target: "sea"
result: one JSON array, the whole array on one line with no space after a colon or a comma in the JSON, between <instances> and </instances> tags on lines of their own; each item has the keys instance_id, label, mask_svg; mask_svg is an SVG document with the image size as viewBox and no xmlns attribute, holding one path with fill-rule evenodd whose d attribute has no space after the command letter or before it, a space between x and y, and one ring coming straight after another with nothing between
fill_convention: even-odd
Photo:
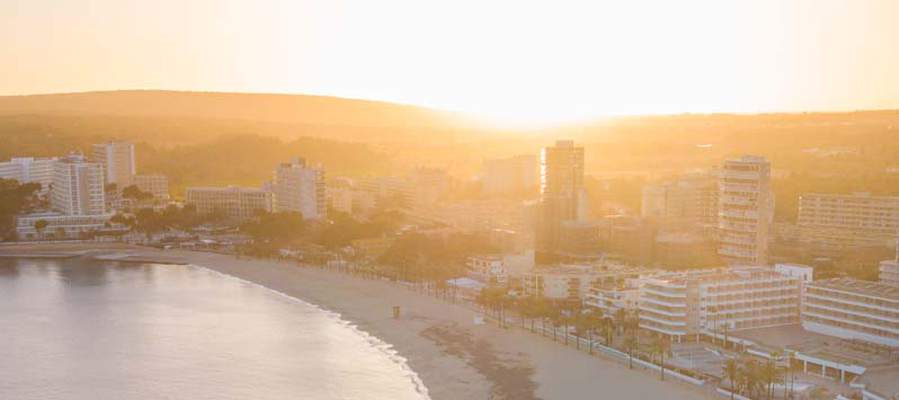
<instances>
[{"instance_id":1,"label":"sea","mask_svg":"<svg viewBox=\"0 0 899 400\"><path fill-rule=\"evenodd\" d=\"M391 347L341 319L339 315L252 283L197 266L101 262L79 259L0 259L0 400L107 399L318 399L415 400L428 399L427 389L405 362Z\"/></svg>"}]
</instances>

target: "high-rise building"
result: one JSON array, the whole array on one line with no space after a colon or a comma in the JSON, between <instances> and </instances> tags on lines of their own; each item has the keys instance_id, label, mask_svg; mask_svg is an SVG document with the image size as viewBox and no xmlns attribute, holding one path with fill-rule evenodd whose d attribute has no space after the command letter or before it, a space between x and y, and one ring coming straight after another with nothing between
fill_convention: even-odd
<instances>
[{"instance_id":1,"label":"high-rise building","mask_svg":"<svg viewBox=\"0 0 899 400\"><path fill-rule=\"evenodd\" d=\"M563 221L582 220L586 218L584 214L586 198L584 194L584 147L576 147L573 141L557 141L554 147L545 147L541 153L541 163L540 167L541 177L540 191L541 195L540 213L538 217L535 241L535 261L539 264L551 264L559 260L560 239Z\"/></svg>"},{"instance_id":2,"label":"high-rise building","mask_svg":"<svg viewBox=\"0 0 899 400\"><path fill-rule=\"evenodd\" d=\"M277 166L274 172L274 179L272 183L272 188L274 196L274 212L298 212L302 214L304 219L321 219L327 216L327 202L325 180L325 173L323 169L306 166L305 159L297 158L289 163L283 163Z\"/></svg>"},{"instance_id":3,"label":"high-rise building","mask_svg":"<svg viewBox=\"0 0 899 400\"><path fill-rule=\"evenodd\" d=\"M102 165L105 172L106 183L111 184L115 184L120 190L134 183L134 176L136 173L136 166L134 146L131 142L109 142L105 143L92 145L91 161Z\"/></svg>"},{"instance_id":4,"label":"high-rise building","mask_svg":"<svg viewBox=\"0 0 899 400\"><path fill-rule=\"evenodd\" d=\"M272 208L272 194L268 191L256 188L234 187L188 187L186 191L187 196L186 203L195 205L198 213L203 214L210 214L219 213L226 217L236 219L245 219L253 217L259 211L271 212Z\"/></svg>"},{"instance_id":5,"label":"high-rise building","mask_svg":"<svg viewBox=\"0 0 899 400\"><path fill-rule=\"evenodd\" d=\"M536 157L532 155L519 155L508 158L485 160L483 167L483 192L488 195L498 195L528 193L536 189L538 184L537 175L537 164Z\"/></svg>"},{"instance_id":6,"label":"high-rise building","mask_svg":"<svg viewBox=\"0 0 899 400\"><path fill-rule=\"evenodd\" d=\"M49 188L53 180L54 170L54 165L58 159L57 157L40 158L28 157L15 157L5 162L0 162L0 179L13 179L23 183L41 183L41 192L46 192Z\"/></svg>"},{"instance_id":7,"label":"high-rise building","mask_svg":"<svg viewBox=\"0 0 899 400\"><path fill-rule=\"evenodd\" d=\"M106 213L105 202L105 193L104 189L105 183L102 165L86 161L82 155L71 155L60 159L55 162L51 195L51 207L60 213L66 215L100 215Z\"/></svg>"},{"instance_id":8,"label":"high-rise building","mask_svg":"<svg viewBox=\"0 0 899 400\"><path fill-rule=\"evenodd\" d=\"M756 156L744 156L739 159L726 160L720 173L719 188L719 205L718 226L719 244L718 253L729 265L765 265L768 261L768 241L773 221L774 200L771 188L771 168L768 159Z\"/></svg>"},{"instance_id":9,"label":"high-rise building","mask_svg":"<svg viewBox=\"0 0 899 400\"><path fill-rule=\"evenodd\" d=\"M893 244L893 240L899 232L899 196L875 196L868 193L831 194L807 193L800 196L798 220L800 240L807 248L822 255L835 255L843 251L861 247L883 247Z\"/></svg>"}]
</instances>

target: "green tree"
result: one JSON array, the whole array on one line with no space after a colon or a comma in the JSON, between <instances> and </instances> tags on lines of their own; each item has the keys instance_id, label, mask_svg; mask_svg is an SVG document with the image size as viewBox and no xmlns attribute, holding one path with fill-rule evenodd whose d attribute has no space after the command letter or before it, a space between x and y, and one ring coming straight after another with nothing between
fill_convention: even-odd
<instances>
[{"instance_id":1,"label":"green tree","mask_svg":"<svg viewBox=\"0 0 899 400\"><path fill-rule=\"evenodd\" d=\"M671 346L670 339L665 335L659 334L651 344L650 351L651 354L658 355L659 359L660 373L660 380L664 380L665 364L665 357L669 354L671 350Z\"/></svg>"},{"instance_id":2,"label":"green tree","mask_svg":"<svg viewBox=\"0 0 899 400\"><path fill-rule=\"evenodd\" d=\"M39 238L43 239L43 232L47 227L50 223L46 220L42 219L38 219L38 220L34 222L34 227L38 234Z\"/></svg>"}]
</instances>

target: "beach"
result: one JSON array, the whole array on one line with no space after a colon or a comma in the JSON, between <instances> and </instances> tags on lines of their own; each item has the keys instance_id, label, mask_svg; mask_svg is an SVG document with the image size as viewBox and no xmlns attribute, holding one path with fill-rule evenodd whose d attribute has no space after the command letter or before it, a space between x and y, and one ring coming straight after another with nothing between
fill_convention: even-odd
<instances>
[{"instance_id":1,"label":"beach","mask_svg":"<svg viewBox=\"0 0 899 400\"><path fill-rule=\"evenodd\" d=\"M708 391L673 380L660 381L657 373L637 369L631 370L617 361L588 354L516 328L500 328L491 323L476 325L474 320L478 312L421 294L392 282L358 277L333 271L299 266L293 262L239 258L228 255L190 251L158 250L118 244L71 244L67 245L21 245L0 247L0 254L32 255L45 257L71 255L129 262L151 262L196 265L251 282L336 312L361 329L392 345L425 384L432 400L476 399L571 399L594 398L623 399L685 399L712 398ZM393 306L401 307L401 318L393 318Z\"/></svg>"}]
</instances>

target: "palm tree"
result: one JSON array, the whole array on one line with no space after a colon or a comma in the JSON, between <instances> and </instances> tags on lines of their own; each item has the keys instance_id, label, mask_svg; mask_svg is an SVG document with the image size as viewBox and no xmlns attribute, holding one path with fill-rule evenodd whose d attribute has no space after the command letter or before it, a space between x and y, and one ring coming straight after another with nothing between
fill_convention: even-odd
<instances>
[{"instance_id":1,"label":"palm tree","mask_svg":"<svg viewBox=\"0 0 899 400\"><path fill-rule=\"evenodd\" d=\"M776 360L780 358L780 352L774 352L766 363L761 368L760 374L766 384L766 398L770 400L774 395L774 384L780 381L783 372L777 367Z\"/></svg>"},{"instance_id":2,"label":"palm tree","mask_svg":"<svg viewBox=\"0 0 899 400\"><path fill-rule=\"evenodd\" d=\"M625 340L624 344L628 357L629 365L629 369L633 369L633 357L634 353L638 346L638 342L637 341L636 336L628 336Z\"/></svg>"},{"instance_id":3,"label":"palm tree","mask_svg":"<svg viewBox=\"0 0 899 400\"><path fill-rule=\"evenodd\" d=\"M737 362L734 358L729 358L725 363L722 370L723 374L730 382L731 386L730 390L731 394L731 400L733 400L735 396L735 392L737 391L737 383L739 376L740 370Z\"/></svg>"},{"instance_id":4,"label":"palm tree","mask_svg":"<svg viewBox=\"0 0 899 400\"><path fill-rule=\"evenodd\" d=\"M38 220L34 222L34 227L38 234L39 238L43 239L43 232L45 228L49 225L49 221L42 219L38 219Z\"/></svg>"},{"instance_id":5,"label":"palm tree","mask_svg":"<svg viewBox=\"0 0 899 400\"><path fill-rule=\"evenodd\" d=\"M650 349L651 354L658 354L660 362L659 361L660 369L660 379L664 381L665 356L670 353L671 347L670 341L667 336L663 335L659 335L653 342Z\"/></svg>"}]
</instances>

